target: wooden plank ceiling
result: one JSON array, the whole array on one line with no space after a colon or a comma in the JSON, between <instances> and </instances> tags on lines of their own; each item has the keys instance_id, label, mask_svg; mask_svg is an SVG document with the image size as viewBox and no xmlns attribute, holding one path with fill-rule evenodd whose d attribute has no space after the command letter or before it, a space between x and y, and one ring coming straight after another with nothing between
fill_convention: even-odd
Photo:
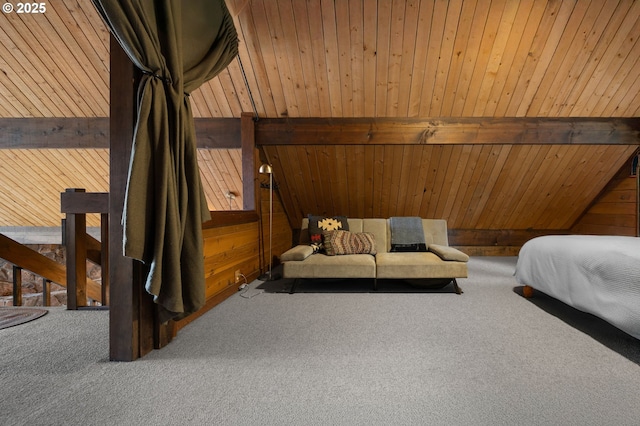
<instances>
[{"instance_id":1,"label":"wooden plank ceiling","mask_svg":"<svg viewBox=\"0 0 640 426\"><path fill-rule=\"evenodd\" d=\"M361 117L613 118L638 117L640 105L640 2L631 0L348 0L226 0L240 35L240 59L191 95L194 115L201 118L240 117L240 113L255 111L260 118ZM454 228L481 229L565 229L577 219L638 147L633 145L592 146L574 145L464 145L444 146L399 145L389 146L266 145L265 154L274 165L280 195L293 224L304 214L319 212L363 216L414 215L446 217ZM0 118L105 117L109 114L109 34L89 1L47 2L45 14L0 14ZM18 150L0 149L0 226L59 226L59 194L67 187L83 187L90 191L108 191L108 156L103 148L56 152L40 149ZM240 153L236 150L200 150L200 165L210 209L222 210L241 206ZM229 190L236 195L231 201L225 194Z\"/></svg>"}]
</instances>

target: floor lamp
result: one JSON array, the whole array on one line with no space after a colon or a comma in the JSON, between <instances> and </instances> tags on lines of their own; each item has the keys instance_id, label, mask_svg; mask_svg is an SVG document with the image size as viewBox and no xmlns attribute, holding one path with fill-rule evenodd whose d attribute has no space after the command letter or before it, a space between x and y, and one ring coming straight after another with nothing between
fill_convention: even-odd
<instances>
[{"instance_id":1,"label":"floor lamp","mask_svg":"<svg viewBox=\"0 0 640 426\"><path fill-rule=\"evenodd\" d=\"M269 175L269 269L268 274L261 277L263 279L267 281L271 281L273 277L272 276L272 235L273 213L273 170L271 164L262 164L259 169L259 173Z\"/></svg>"}]
</instances>

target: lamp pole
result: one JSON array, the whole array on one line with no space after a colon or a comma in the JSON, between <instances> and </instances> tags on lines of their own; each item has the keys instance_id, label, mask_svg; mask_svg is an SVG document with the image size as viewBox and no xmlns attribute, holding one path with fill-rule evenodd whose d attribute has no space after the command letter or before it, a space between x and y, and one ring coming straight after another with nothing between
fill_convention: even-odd
<instances>
[{"instance_id":1,"label":"lamp pole","mask_svg":"<svg viewBox=\"0 0 640 426\"><path fill-rule=\"evenodd\" d=\"M264 174L269 174L269 271L267 276L267 280L270 281L272 280L272 234L273 212L273 172L271 164L262 164L259 169L259 173Z\"/></svg>"},{"instance_id":2,"label":"lamp pole","mask_svg":"<svg viewBox=\"0 0 640 426\"><path fill-rule=\"evenodd\" d=\"M269 188L270 195L269 204L269 271L268 280L272 280L272 233L273 211L273 175L272 170L269 174L270 179Z\"/></svg>"}]
</instances>

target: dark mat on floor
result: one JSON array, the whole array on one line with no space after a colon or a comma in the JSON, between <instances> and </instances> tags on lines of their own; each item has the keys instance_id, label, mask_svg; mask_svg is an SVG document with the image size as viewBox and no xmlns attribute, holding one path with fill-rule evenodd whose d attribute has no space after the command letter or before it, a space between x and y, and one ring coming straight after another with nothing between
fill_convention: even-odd
<instances>
[{"instance_id":1,"label":"dark mat on floor","mask_svg":"<svg viewBox=\"0 0 640 426\"><path fill-rule=\"evenodd\" d=\"M0 329L2 329L18 325L37 319L45 315L48 311L44 309L24 307L0 307Z\"/></svg>"}]
</instances>

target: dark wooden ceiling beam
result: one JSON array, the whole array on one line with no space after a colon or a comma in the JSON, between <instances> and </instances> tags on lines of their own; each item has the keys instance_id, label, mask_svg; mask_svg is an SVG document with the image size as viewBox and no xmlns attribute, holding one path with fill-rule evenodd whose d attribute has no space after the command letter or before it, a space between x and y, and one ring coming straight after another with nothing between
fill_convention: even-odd
<instances>
[{"instance_id":1,"label":"dark wooden ceiling beam","mask_svg":"<svg viewBox=\"0 0 640 426\"><path fill-rule=\"evenodd\" d=\"M636 145L640 144L640 118L630 118L603 119L597 118L439 118L425 119L369 118L288 118L284 119L260 119L256 125L256 145L345 145L358 144L363 145L385 144L517 144L554 145L559 144Z\"/></svg>"},{"instance_id":2,"label":"dark wooden ceiling beam","mask_svg":"<svg viewBox=\"0 0 640 426\"><path fill-rule=\"evenodd\" d=\"M350 145L429 144L441 145L454 144L523 144L542 145L573 144L604 145L640 145L640 118L435 118L431 119L365 118L287 118L283 119L260 119L255 124L256 145ZM109 119L99 118L10 118L0 119L0 149L32 149L109 148ZM199 148L218 149L241 148L240 119L230 118L196 118L195 123Z\"/></svg>"},{"instance_id":3,"label":"dark wooden ceiling beam","mask_svg":"<svg viewBox=\"0 0 640 426\"><path fill-rule=\"evenodd\" d=\"M71 118L47 118L36 117L32 118L0 118L0 149L92 149L109 148L109 118L105 117ZM198 144L198 148L218 149L241 148L240 131L240 119L230 118L196 118L195 123Z\"/></svg>"},{"instance_id":4,"label":"dark wooden ceiling beam","mask_svg":"<svg viewBox=\"0 0 640 426\"><path fill-rule=\"evenodd\" d=\"M0 119L0 148L7 149L71 149L94 148L109 148L109 118L99 117L101 118L6 118Z\"/></svg>"}]
</instances>

